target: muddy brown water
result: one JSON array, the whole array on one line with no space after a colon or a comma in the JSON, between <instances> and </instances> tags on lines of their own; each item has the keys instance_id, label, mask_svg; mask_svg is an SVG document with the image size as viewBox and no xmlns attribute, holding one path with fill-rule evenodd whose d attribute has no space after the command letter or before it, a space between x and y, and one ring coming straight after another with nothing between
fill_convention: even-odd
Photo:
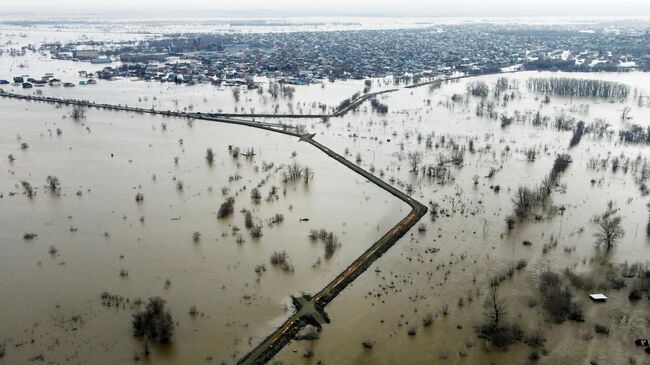
<instances>
[{"instance_id":1,"label":"muddy brown water","mask_svg":"<svg viewBox=\"0 0 650 365\"><path fill-rule=\"evenodd\" d=\"M0 100L2 174L0 207L2 293L0 315L7 354L0 362L22 363L41 354L48 362L129 363L143 345L131 337L130 310L103 306L99 295L105 291L130 298L160 295L167 300L178 325L172 346L152 348L151 363L234 362L288 316L288 294L317 291L403 216L409 209L310 147L288 137L238 127L195 121L191 128L185 120L92 110L82 123L62 118L70 109L20 101ZM519 343L507 351L488 349L472 328L483 320L483 295L489 279L522 258L529 265L499 288L509 304L508 318L530 332L540 327L546 335L546 352L538 363L626 363L630 357L643 364L648 358L631 343L635 337L647 337L648 303L629 303L626 289L609 291L607 304L587 302L587 291L573 290L585 309L586 323L550 324L539 304L532 308L539 272L573 267L577 272L603 274L606 263L617 264L650 261L645 228L649 213L630 172L588 169L588 159L620 156L648 158L647 146L623 145L615 139L595 139L586 135L578 147L567 149L571 133L516 123L503 130L498 121L474 116L477 98L445 106L453 93L464 94L470 78L430 91L427 86L380 96L391 112L384 116L373 113L366 102L358 111L327 123L292 121L306 124L319 141L354 160L358 152L365 167L405 190L409 183L420 202L436 202L444 212L434 221L425 216L426 232L412 231L326 308L332 320L316 342L292 342L276 358L286 364L325 363L393 364L398 362L421 363L496 364L524 363L532 349ZM356 81L298 87L294 99L269 100L268 95L246 90L235 104L230 89L201 85L193 87L119 80L86 87L41 89L45 95L178 110L192 104L195 111L272 110L277 103L280 111L299 110L317 114L319 101L332 107L364 86ZM497 112L538 111L552 119L564 112L588 123L603 117L615 130L621 127L620 110L629 105L633 123L648 125L650 109L631 96L624 102L601 99L551 97L551 104L541 105L541 97L525 90L528 77L566 76L621 81L645 94L648 74L579 74L521 73L506 76L519 82L519 96ZM567 207L563 215L543 213L542 222L525 221L508 233L503 220L512 210L511 200L518 185L535 186L550 170L556 153L569 152L573 161L548 203ZM264 161L283 165L294 159L313 168L316 176L310 185L288 184L286 197L278 172L260 189L265 196L272 184L280 188L279 200L253 207L248 193L267 174L254 169ZM407 152L424 151L424 164L435 163L452 149L440 136L464 146L473 137L477 153L466 153L462 168L450 167L454 180L445 185L409 172ZM615 200L627 235L607 255L594 247L592 216L604 212L608 200ZM264 237L255 242L245 230L241 208L253 209L255 217L265 220L282 212L286 221L271 229L264 223ZM310 243L306 236L311 228L325 228L337 234L343 244L331 260L323 260L323 245ZM84 65L34 58L29 65L38 71L59 68L74 76ZM236 197L235 217L220 221L215 216L226 185ZM284 273L269 264L270 254L286 249L296 272ZM257 149L254 161L234 160L227 154L227 145ZM60 197L43 188L48 174L61 178ZM34 199L22 194L21 179L38 188ZM609 337L592 333L594 322L609 325ZM545 254L541 250L551 234L558 238L558 246ZM218 154L211 168L203 157L208 146ZM536 162L527 162L524 151L534 146L538 151ZM245 242L238 245L231 226L241 227ZM425 139L432 132L439 148L426 149ZM432 326L423 328L421 320L428 312L435 316ZM254 267L265 263L267 270L257 283ZM376 88L395 86L388 79L375 82ZM203 314L193 319L188 313L193 304ZM202 233L200 243L191 242L194 230ZM177 191L174 177L184 181L183 192ZM361 341L374 341L373 350L363 349ZM314 358L302 358L306 348L314 349ZM28 242L22 236L28 231L39 235ZM492 86L497 76L478 77ZM145 195L142 205L134 201L137 191ZM491 167L497 171L493 179L485 178ZM5 157L11 152L17 160L10 164ZM227 182L237 171L242 180ZM578 105L590 105L587 113L579 111ZM471 180L474 174L481 176L476 187ZM120 269L128 270L128 277L119 277ZM19 149L22 142L30 144L26 151ZM2 58L3 65L19 60ZM414 326L417 336L406 334ZM500 185L499 194L489 187Z\"/></svg>"}]
</instances>

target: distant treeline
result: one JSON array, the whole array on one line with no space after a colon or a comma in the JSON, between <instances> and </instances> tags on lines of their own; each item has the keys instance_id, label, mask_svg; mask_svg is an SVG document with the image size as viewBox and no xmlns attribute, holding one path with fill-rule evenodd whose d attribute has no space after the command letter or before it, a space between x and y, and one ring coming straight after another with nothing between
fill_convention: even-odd
<instances>
[{"instance_id":1,"label":"distant treeline","mask_svg":"<svg viewBox=\"0 0 650 365\"><path fill-rule=\"evenodd\" d=\"M572 78L530 78L527 83L529 90L539 93L550 94L564 96L595 97L622 99L627 97L630 92L630 86L621 83L609 81Z\"/></svg>"}]
</instances>

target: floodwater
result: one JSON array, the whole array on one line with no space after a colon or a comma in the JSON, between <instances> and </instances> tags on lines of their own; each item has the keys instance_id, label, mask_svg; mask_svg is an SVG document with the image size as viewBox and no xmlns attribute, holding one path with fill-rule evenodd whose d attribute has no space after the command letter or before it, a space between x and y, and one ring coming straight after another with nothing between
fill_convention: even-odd
<instances>
[{"instance_id":1,"label":"floodwater","mask_svg":"<svg viewBox=\"0 0 650 365\"><path fill-rule=\"evenodd\" d=\"M287 316L286 305L290 294L318 291L409 211L407 207L314 149L288 137L241 127L195 122L190 128L187 121L91 110L82 123L61 117L69 111L48 105L2 100L1 116L4 132L0 143L5 170L2 182L2 293L1 315L8 363L21 363L40 354L53 362L120 363L131 359L140 346L131 336L130 308L103 307L100 296L104 291L133 299L160 295L166 299L179 326L172 347L152 353L156 363L193 363L211 356L218 360L232 360ZM314 169L314 180L306 186L301 182L283 184L280 172L262 172L262 163L286 164L293 160ZM309 241L308 230L323 228L336 233L342 244L331 259L325 260L323 245ZM254 240L246 230L241 209L250 209L263 226L263 237ZM272 185L278 186L278 200L253 205L249 191L268 176L268 181L259 189L265 199ZM268 263L273 252L286 250L296 272L285 273ZM234 217L218 220L215 213L225 198L221 188L228 188L227 195L236 197ZM251 162L242 156L235 160L228 153L228 145L255 149L256 155ZM52 193L45 187L47 175L57 176L61 182L60 192ZM33 199L24 195L20 182L29 181L37 192ZM276 212L284 215L284 222L271 228L266 223ZM207 147L213 148L217 157L212 167L204 158ZM258 282L254 268L261 264L267 267ZM202 315L192 319L187 313L194 304ZM239 244L233 226L239 227L245 242ZM39 234L34 240L23 240L23 233ZM142 204L135 201L137 191L145 195ZM193 242L194 231L202 233L199 242ZM241 178L229 183L229 178L237 173ZM184 182L182 191L177 190L177 180ZM6 161L9 154L16 156L13 163ZM120 277L121 269L128 270L128 276ZM30 147L21 151L23 141ZM58 251L50 254L50 245Z\"/></svg>"},{"instance_id":2,"label":"floodwater","mask_svg":"<svg viewBox=\"0 0 650 365\"><path fill-rule=\"evenodd\" d=\"M0 268L2 296L0 302L1 341L8 351L0 363L24 363L40 355L55 363L126 363L142 352L142 343L131 335L131 307L103 306L102 292L133 298L165 297L178 326L171 346L153 346L150 363L233 363L290 314L288 295L318 291L408 212L408 207L310 147L288 137L242 127L108 111L90 110L80 123L64 117L70 110L52 105L0 99L2 175L0 182ZM533 126L528 120L502 129L500 121L475 115L479 97L465 97L467 85L481 79L492 88L499 76L487 76L446 83L432 90L427 86L381 95L379 100L390 108L385 116L372 111L368 102L346 116L329 120L281 120L306 125L317 140L361 165L440 212L422 219L426 231L412 230L325 309L332 319L316 341L292 341L275 359L286 364L390 364L399 363L508 364L527 363L530 352L540 351L542 364L597 362L602 364L647 363L647 355L634 346L633 339L648 337L648 302L629 302L627 288L606 290L607 303L589 303L587 291L573 288L575 299L584 306L585 323L552 324L538 302L537 279L544 270L561 271L569 267L579 273L601 277L624 262L650 264L647 199L635 181L638 169L612 171L613 158L646 161L649 147L585 135L579 145L569 150L570 131L556 131L551 124L562 114L590 123L601 117L616 131L631 123L650 125L646 74L568 74L525 72L503 76L519 84L508 104L494 106L498 113L548 116L548 126ZM235 102L230 88L207 85L186 86L120 80L70 88L41 88L44 95L171 110L321 113L319 102L330 108L363 88L363 80L297 86L294 97L273 99L266 92L242 91L240 102ZM474 330L484 319L483 300L490 280L523 258L528 264L498 287L508 306L507 320L520 324L526 333L542 330L546 339L543 352L519 342L506 351L489 348ZM526 88L527 78L561 76L608 80L629 84L633 91L625 101L551 96L550 104ZM535 186L549 173L557 153L570 153L572 161L535 220L531 217L507 231L504 218L513 212L512 199L518 186ZM53 72L78 81L77 71L93 67L88 64L56 61L33 55L0 60L8 75ZM604 213L608 200L614 200L626 234L610 252L595 247L593 216ZM449 175L445 181L409 172L408 152L422 151L424 165L447 159L455 148L465 149L462 166L447 164ZM287 164L294 160L315 170L311 183L282 183L281 171L263 171L262 163ZM324 247L307 239L310 228L332 230L343 243L330 260L324 259ZM246 231L241 209L250 209L263 225L263 237L256 240ZM260 190L265 198L272 185L279 187L278 199L253 205L249 191L269 175ZM296 271L287 274L269 263L272 252L286 250ZM235 196L235 213L229 219L216 219L216 211L227 196ZM253 161L229 156L228 145L256 149ZM48 174L61 179L61 191L52 194L45 186ZM373 91L400 86L387 79L373 80ZM20 181L29 181L38 193L32 198L26 196ZM609 336L593 333L596 322L610 327ZM270 228L267 220L279 212L285 222ZM217 153L212 167L204 158L208 146ZM627 105L632 120L621 121L621 112ZM424 328L421 321L430 312L434 323ZM526 150L536 149L536 161L527 161ZM589 165L593 158L606 161L604 168ZM267 269L259 278L253 269L262 263ZM552 234L558 243L544 252ZM23 240L23 233L39 234L34 240ZM188 312L194 304L200 314L192 318ZM464 96L460 103L450 100L455 93ZM144 202L135 202L137 192L144 193ZM362 347L363 340L375 343L372 349ZM194 231L202 233L198 243L191 238ZM10 86L7 91L35 93ZM302 356L308 348L314 352L310 358ZM470 138L476 152L468 152Z\"/></svg>"},{"instance_id":3,"label":"floodwater","mask_svg":"<svg viewBox=\"0 0 650 365\"><path fill-rule=\"evenodd\" d=\"M633 339L648 336L647 316L650 311L647 302L633 303L628 300L628 289L608 290L609 301L604 305L588 302L586 290L573 289L577 300L584 305L586 323L551 324L540 305L530 308L531 301L539 302L537 287L539 274L546 270L561 271L569 267L580 273L601 277L613 266L637 262L647 265L650 260L649 242L644 230L648 220L647 197L642 196L631 172L611 171L611 161L614 157L646 160L649 156L647 146L621 144L616 137L600 139L585 136L577 147L568 149L572 133L556 131L553 127L534 127L528 122L501 128L500 121L475 116L475 108L480 98L470 97L468 103L450 103L449 98L456 93L465 95L467 84L480 80L492 86L499 76L485 76L445 84L431 92L427 86L381 95L381 102L389 106L390 114L378 117L366 106L323 129L322 141L339 149L350 148L351 155L372 156L372 165L404 188L411 183L414 195L426 204L434 202L447 212L436 219L424 218L428 229L424 234L414 229L410 239L405 238L383 257L327 308L333 322L323 330L318 341L291 343L276 358L286 364L324 363L392 364L405 362L414 363L500 364L527 363L533 349L523 344L514 345L507 351L489 348L476 336L475 327L484 321L483 295L490 280L521 259L527 260L527 267L499 287L508 305L508 317L528 332L543 331L546 338L545 353L537 363L647 363L647 355L634 346ZM616 131L630 122L648 126L648 106L639 104L638 96L646 93L647 74L569 74L526 72L504 76L519 83L520 96L496 110L510 114L540 111L552 121L562 113L591 124L596 118L605 119ZM600 99L552 97L549 105L541 105L542 96L526 91L526 80L530 77L555 77L559 76L622 81L637 90L624 102ZM573 161L546 205L566 208L563 214L542 213L542 221L528 219L509 232L503 220L514 209L511 201L518 186L535 186L549 173L556 153L569 153ZM445 184L409 172L407 153L417 151L424 152L423 164L435 163L449 151L441 140L442 136L466 147L469 139L474 139L476 153L466 153L462 168L452 168L453 181ZM607 253L595 247L593 216L604 213L609 200L614 200L622 217L625 236L613 250ZM593 334L594 323L609 325L611 330L608 336ZM591 158L610 160L606 168L592 169L588 165ZM552 234L558 241L558 246L543 254L543 247ZM533 146L539 153L535 162L528 162L524 152ZM625 106L630 107L632 119L622 123L620 114ZM432 326L424 327L421 321L429 312L435 317ZM427 148L425 140L430 134L439 147ZM365 341L374 342L374 347L368 350L361 345ZM491 178L486 177L492 167L498 172ZM418 331L414 337L406 334L412 327ZM489 187L497 185L502 189L497 194ZM308 349L313 355L307 359L303 356ZM474 187L473 175L481 176ZM590 106L586 113L579 105ZM448 315L441 314L447 305Z\"/></svg>"}]
</instances>

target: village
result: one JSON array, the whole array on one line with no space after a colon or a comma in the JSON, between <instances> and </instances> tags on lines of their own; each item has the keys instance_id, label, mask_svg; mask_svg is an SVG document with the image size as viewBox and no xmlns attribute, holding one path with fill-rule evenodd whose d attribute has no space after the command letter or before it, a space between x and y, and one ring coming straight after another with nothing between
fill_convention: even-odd
<instances>
[{"instance_id":1,"label":"village","mask_svg":"<svg viewBox=\"0 0 650 365\"><path fill-rule=\"evenodd\" d=\"M647 32L635 27L600 28L587 31L571 26L560 27L482 24L433 26L423 30L408 29L331 32L247 33L205 34L172 34L141 42L107 43L94 41L62 43L44 43L37 51L50 53L51 58L100 64L118 63L104 68L95 75L101 79L125 78L189 84L208 83L256 87L255 77L269 77L284 83L298 85L337 80L374 78L391 75L399 81L416 83L422 79L459 73L475 75L518 70L551 70L592 72L646 70L650 69L650 58L640 46L650 39Z\"/></svg>"}]
</instances>

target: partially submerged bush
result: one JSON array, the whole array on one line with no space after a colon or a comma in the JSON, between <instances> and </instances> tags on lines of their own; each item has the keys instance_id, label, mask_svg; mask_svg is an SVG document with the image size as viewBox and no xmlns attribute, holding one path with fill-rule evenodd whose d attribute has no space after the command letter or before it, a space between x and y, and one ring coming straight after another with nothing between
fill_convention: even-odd
<instances>
[{"instance_id":1,"label":"partially submerged bush","mask_svg":"<svg viewBox=\"0 0 650 365\"><path fill-rule=\"evenodd\" d=\"M233 197L228 197L224 203L222 203L218 211L217 216L219 219L224 218L230 215L234 212L234 203L235 201Z\"/></svg>"},{"instance_id":2,"label":"partially submerged bush","mask_svg":"<svg viewBox=\"0 0 650 365\"><path fill-rule=\"evenodd\" d=\"M573 301L573 295L570 289L562 285L560 276L556 273L549 271L541 273L539 284L539 290L541 297L543 307L556 323L561 323L568 319L581 322L584 321L584 315L581 306Z\"/></svg>"},{"instance_id":3,"label":"partially submerged bush","mask_svg":"<svg viewBox=\"0 0 650 365\"><path fill-rule=\"evenodd\" d=\"M333 232L329 232L324 229L316 230L312 229L309 234L309 238L313 241L319 240L324 243L325 251L325 258L330 259L341 244L340 243L337 236Z\"/></svg>"},{"instance_id":4,"label":"partially submerged bush","mask_svg":"<svg viewBox=\"0 0 650 365\"><path fill-rule=\"evenodd\" d=\"M425 327L429 327L433 322L433 316L431 313L427 313L429 314L426 314L422 321L422 325Z\"/></svg>"},{"instance_id":5,"label":"partially submerged bush","mask_svg":"<svg viewBox=\"0 0 650 365\"><path fill-rule=\"evenodd\" d=\"M294 270L293 265L290 264L288 255L287 255L286 251L283 251L279 252L274 252L271 256L270 261L272 265L277 266L285 272L293 272Z\"/></svg>"},{"instance_id":6,"label":"partially submerged bush","mask_svg":"<svg viewBox=\"0 0 650 365\"><path fill-rule=\"evenodd\" d=\"M262 230L262 226L260 225L254 225L251 229L250 231L253 238L259 238L263 236Z\"/></svg>"},{"instance_id":7,"label":"partially submerged bush","mask_svg":"<svg viewBox=\"0 0 650 365\"><path fill-rule=\"evenodd\" d=\"M21 184L23 187L27 196L29 197L33 197L34 193L33 188L29 182L25 181L21 181Z\"/></svg>"},{"instance_id":8,"label":"partially submerged bush","mask_svg":"<svg viewBox=\"0 0 650 365\"><path fill-rule=\"evenodd\" d=\"M609 333L609 329L607 326L599 324L595 324L594 327L595 332L600 334L604 334L608 335Z\"/></svg>"},{"instance_id":9,"label":"partially submerged bush","mask_svg":"<svg viewBox=\"0 0 650 365\"><path fill-rule=\"evenodd\" d=\"M258 188L253 188L251 191L251 199L252 199L254 203L258 204L261 201L262 197L262 196Z\"/></svg>"},{"instance_id":10,"label":"partially submerged bush","mask_svg":"<svg viewBox=\"0 0 650 365\"><path fill-rule=\"evenodd\" d=\"M49 175L46 180L48 185L51 191L52 190L53 191L58 189L60 185L60 181L57 176Z\"/></svg>"},{"instance_id":11,"label":"partially submerged bush","mask_svg":"<svg viewBox=\"0 0 650 365\"><path fill-rule=\"evenodd\" d=\"M284 217L281 213L277 213L269 219L269 226L272 227L283 222L284 221Z\"/></svg>"},{"instance_id":12,"label":"partially submerged bush","mask_svg":"<svg viewBox=\"0 0 650 365\"><path fill-rule=\"evenodd\" d=\"M246 210L244 214L245 216L245 226L248 230L249 229L253 228L254 224L252 213L250 211Z\"/></svg>"},{"instance_id":13,"label":"partially submerged bush","mask_svg":"<svg viewBox=\"0 0 650 365\"><path fill-rule=\"evenodd\" d=\"M209 164L212 164L214 161L214 153L212 149L213 148L207 148L206 153L206 159Z\"/></svg>"}]
</instances>

